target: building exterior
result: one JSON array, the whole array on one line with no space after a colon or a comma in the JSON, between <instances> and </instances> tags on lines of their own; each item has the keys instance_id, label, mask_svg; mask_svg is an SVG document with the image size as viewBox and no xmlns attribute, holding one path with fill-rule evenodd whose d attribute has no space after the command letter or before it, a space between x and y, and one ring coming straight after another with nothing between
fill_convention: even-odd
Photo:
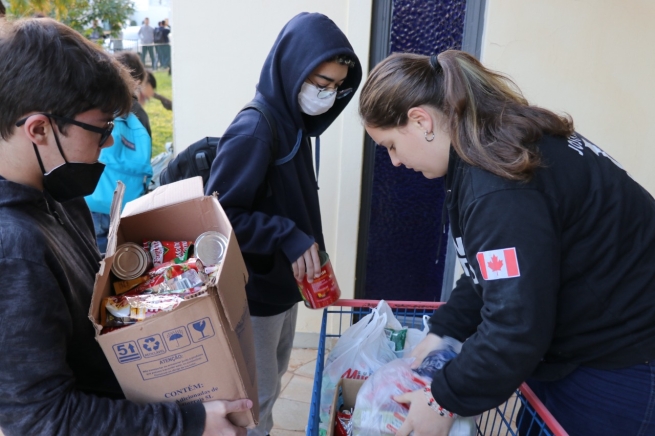
<instances>
[{"instance_id":1,"label":"building exterior","mask_svg":"<svg viewBox=\"0 0 655 436\"><path fill-rule=\"evenodd\" d=\"M479 29L465 29L476 41L481 60L489 67L510 75L532 103L572 115L577 129L618 160L638 182L655 194L655 171L651 170L655 157L651 140L655 135L655 106L655 87L651 81L655 63L650 42L655 41L655 28L649 24L655 16L655 3L645 0L538 0L531 2L519 0L468 0L465 5L468 14L481 13ZM175 21L175 37L173 43L174 140L176 153L203 136L220 136L242 106L252 98L263 62L279 31L290 18L302 11L321 12L333 19L349 38L366 71L370 69L371 48L379 36L372 31L379 27L378 16L373 11L387 0L257 0L227 1L187 0L173 2L171 19ZM344 298L353 298L356 293L358 254L362 249L358 239L362 227L360 221L365 160L365 132L358 117L356 99L322 137L321 170L319 184L325 239ZM316 333L320 324L319 313L301 308L297 328L299 332ZM417 9L440 0L413 0Z\"/></svg>"}]
</instances>

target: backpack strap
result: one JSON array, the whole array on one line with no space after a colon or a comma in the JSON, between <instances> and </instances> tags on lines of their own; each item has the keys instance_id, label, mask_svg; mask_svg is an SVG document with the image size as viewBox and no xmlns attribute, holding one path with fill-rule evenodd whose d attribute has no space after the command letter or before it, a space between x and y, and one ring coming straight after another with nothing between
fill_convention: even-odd
<instances>
[{"instance_id":1,"label":"backpack strap","mask_svg":"<svg viewBox=\"0 0 655 436\"><path fill-rule=\"evenodd\" d=\"M271 130L273 142L272 147L272 157L271 162L274 162L278 153L279 147L279 139L276 126L274 120L275 120L272 114L268 108L263 104L255 100L253 100L246 105L240 110L243 111L249 109L254 109L261 113L269 126L270 130Z\"/></svg>"}]
</instances>

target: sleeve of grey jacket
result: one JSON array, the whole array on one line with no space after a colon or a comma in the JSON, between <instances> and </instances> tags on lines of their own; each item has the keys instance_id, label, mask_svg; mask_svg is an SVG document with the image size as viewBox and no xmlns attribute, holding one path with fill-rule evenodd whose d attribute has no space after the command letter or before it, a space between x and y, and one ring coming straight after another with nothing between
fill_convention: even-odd
<instances>
[{"instance_id":1,"label":"sleeve of grey jacket","mask_svg":"<svg viewBox=\"0 0 655 436\"><path fill-rule=\"evenodd\" d=\"M18 259L0 259L0 273L4 286L0 308L0 342L2 349L0 356L0 426L5 435L63 435L70 436L96 434L109 435L202 435L205 419L203 405L197 404L183 408L174 403L137 404L127 400L114 400L83 393L74 388L74 376L67 362L67 347L71 338L72 324L66 302L51 272L47 267Z\"/></svg>"}]
</instances>

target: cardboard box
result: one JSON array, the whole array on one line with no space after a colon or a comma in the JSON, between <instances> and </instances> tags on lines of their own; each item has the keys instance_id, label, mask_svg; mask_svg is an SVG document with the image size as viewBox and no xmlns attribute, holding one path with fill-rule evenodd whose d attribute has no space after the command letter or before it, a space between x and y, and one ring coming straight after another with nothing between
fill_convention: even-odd
<instances>
[{"instance_id":1,"label":"cardboard box","mask_svg":"<svg viewBox=\"0 0 655 436\"><path fill-rule=\"evenodd\" d=\"M331 410L330 420L328 424L327 435L329 436L333 436L336 420L336 414L339 409L340 403L339 399L340 393L343 400L343 409L350 409L355 407L356 399L358 393L365 380L348 379L342 378L338 383L335 390Z\"/></svg>"},{"instance_id":2,"label":"cardboard box","mask_svg":"<svg viewBox=\"0 0 655 436\"><path fill-rule=\"evenodd\" d=\"M89 316L96 329L96 337L108 360L127 398L136 402L163 402L174 401L182 403L220 399L230 400L248 398L253 401L252 411L231 415L230 420L237 425L252 427L258 422L258 403L252 330L245 290L248 274L234 234L228 219L215 196L204 196L201 177L196 177L159 188L147 195L128 203L119 218L119 211L124 188L120 182L114 197L107 253L97 274ZM172 311L160 313L136 324L102 335L100 321L100 306L103 298L112 295L110 271L116 246L129 241L140 244L144 240L195 240L201 233L211 230L218 231L227 236L229 241L226 254L215 284L208 288L208 295L185 301Z\"/></svg>"}]
</instances>

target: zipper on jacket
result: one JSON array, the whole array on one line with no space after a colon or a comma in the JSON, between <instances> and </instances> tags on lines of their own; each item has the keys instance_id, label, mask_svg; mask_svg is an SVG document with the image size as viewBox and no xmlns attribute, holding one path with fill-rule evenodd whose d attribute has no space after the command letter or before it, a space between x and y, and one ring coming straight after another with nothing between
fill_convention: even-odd
<instances>
[{"instance_id":1,"label":"zipper on jacket","mask_svg":"<svg viewBox=\"0 0 655 436\"><path fill-rule=\"evenodd\" d=\"M443 236L445 232L445 221L446 217L448 200L451 192L451 190L447 188L446 193L443 201L439 235L437 252L435 264L438 264L440 256Z\"/></svg>"},{"instance_id":2,"label":"zipper on jacket","mask_svg":"<svg viewBox=\"0 0 655 436\"><path fill-rule=\"evenodd\" d=\"M45 197L44 196L44 201L45 201L48 212L60 223L60 225L64 226L64 222L63 221L60 217L56 210L51 209L49 203Z\"/></svg>"}]
</instances>

